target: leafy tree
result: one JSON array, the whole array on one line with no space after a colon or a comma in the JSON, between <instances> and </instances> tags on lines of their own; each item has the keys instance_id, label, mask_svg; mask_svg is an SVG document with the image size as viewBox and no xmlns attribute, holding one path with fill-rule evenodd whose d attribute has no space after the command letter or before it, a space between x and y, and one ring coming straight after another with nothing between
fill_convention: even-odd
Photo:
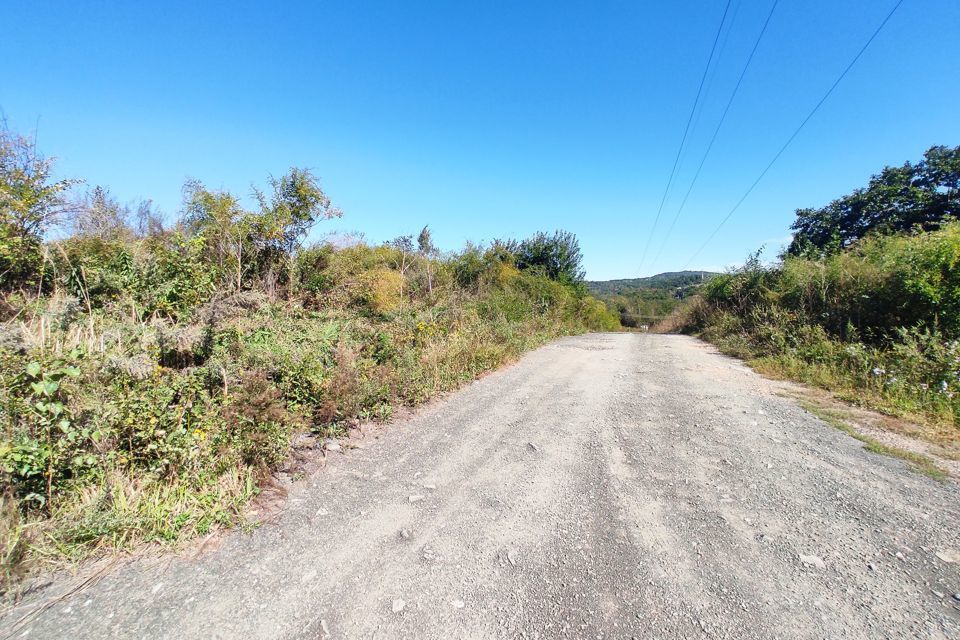
<instances>
[{"instance_id":1,"label":"leafy tree","mask_svg":"<svg viewBox=\"0 0 960 640\"><path fill-rule=\"evenodd\" d=\"M583 281L585 273L582 267L582 255L577 238L573 233L557 230L552 236L541 231L520 243L516 250L516 265L522 270L533 270L541 272L551 279L566 283L579 283Z\"/></svg>"},{"instance_id":2,"label":"leafy tree","mask_svg":"<svg viewBox=\"0 0 960 640\"><path fill-rule=\"evenodd\" d=\"M254 189L254 194L261 206L257 223L257 241L263 249L278 254L282 253L289 254L299 247L305 236L317 221L342 217L343 213L339 208L332 206L330 198L324 193L317 180L309 170L294 168L280 178L269 178L272 191L269 198L258 190Z\"/></svg>"},{"instance_id":3,"label":"leafy tree","mask_svg":"<svg viewBox=\"0 0 960 640\"><path fill-rule=\"evenodd\" d=\"M928 150L918 164L905 163L902 167L887 167L879 174L872 177L868 185L836 200L821 208L798 209L796 213L797 218L791 228L795 231L794 239L787 250L788 254L814 257L832 254L852 244L872 232L887 234L917 228L931 230L937 228L943 221L960 215L960 147L935 146Z\"/></svg>"},{"instance_id":4,"label":"leafy tree","mask_svg":"<svg viewBox=\"0 0 960 640\"><path fill-rule=\"evenodd\" d=\"M286 277L293 269L293 256L316 221L342 217L343 213L339 208L333 206L330 199L323 191L317 179L308 169L291 168L286 174L279 178L270 177L272 192L269 197L255 188L253 193L260 205L260 212L251 219L251 238L257 249L262 278L267 291L272 294L280 277L278 268L284 268Z\"/></svg>"},{"instance_id":5,"label":"leafy tree","mask_svg":"<svg viewBox=\"0 0 960 640\"><path fill-rule=\"evenodd\" d=\"M253 266L255 254L251 232L254 222L250 213L244 210L235 196L226 192L208 190L200 181L188 180L183 187L184 203L182 223L190 237L195 237L201 240L206 259L222 277L229 275L229 281L236 290L241 289L246 275Z\"/></svg>"},{"instance_id":6,"label":"leafy tree","mask_svg":"<svg viewBox=\"0 0 960 640\"><path fill-rule=\"evenodd\" d=\"M7 289L27 285L34 285L38 282L43 261L43 235L66 213L74 209L65 194L78 180L65 179L57 181L52 178L53 161L38 154L33 141L10 131L4 124L0 122L0 288Z\"/></svg>"},{"instance_id":7,"label":"leafy tree","mask_svg":"<svg viewBox=\"0 0 960 640\"><path fill-rule=\"evenodd\" d=\"M208 259L223 277L229 275L229 283L239 291L249 279L257 280L272 296L278 283L286 280L293 266L294 254L316 221L342 216L342 212L333 206L310 171L294 168L280 178L270 178L271 191L268 195L254 188L254 196L259 205L259 211L252 212L245 209L237 197L227 192L209 190L199 181L191 180L184 185L184 207L182 223L190 236L203 238Z\"/></svg>"}]
</instances>

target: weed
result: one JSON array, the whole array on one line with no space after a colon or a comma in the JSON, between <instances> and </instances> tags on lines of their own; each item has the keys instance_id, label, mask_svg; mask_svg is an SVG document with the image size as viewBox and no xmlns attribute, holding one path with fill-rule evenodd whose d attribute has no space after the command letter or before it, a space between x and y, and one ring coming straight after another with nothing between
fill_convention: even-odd
<instances>
[{"instance_id":1,"label":"weed","mask_svg":"<svg viewBox=\"0 0 960 640\"><path fill-rule=\"evenodd\" d=\"M24 574L28 567L25 561L27 554L28 541L20 512L16 500L9 494L0 495L0 594L2 594Z\"/></svg>"},{"instance_id":2,"label":"weed","mask_svg":"<svg viewBox=\"0 0 960 640\"><path fill-rule=\"evenodd\" d=\"M930 457L914 452L884 444L873 438L862 433L845 420L843 414L837 411L827 409L808 401L800 401L801 406L807 411L831 426L858 440L864 444L864 449L870 452L907 461L910 468L940 482L944 482L950 477L944 470L937 466Z\"/></svg>"},{"instance_id":3,"label":"weed","mask_svg":"<svg viewBox=\"0 0 960 640\"><path fill-rule=\"evenodd\" d=\"M94 338L72 353L63 351L77 326L90 327L90 315L81 308L45 328L33 350L0 350L0 400L6 436L0 443L3 480L16 497L17 525L6 526L11 567L78 560L104 549L125 549L145 541L172 543L243 521L239 513L260 482L285 462L293 435L306 428L322 436L339 436L362 420L388 420L398 404L413 405L450 390L559 335L616 328L616 320L603 305L576 293L571 287L480 254L479 271L465 290L451 274L460 257L431 263L429 290L418 288L420 263L406 265L408 278L401 294L392 248L354 246L344 250L327 249L305 261L323 271L310 277L309 297L278 302L254 293L225 296L148 324L116 310L94 310ZM29 529L29 545L12 534Z\"/></svg>"}]
</instances>

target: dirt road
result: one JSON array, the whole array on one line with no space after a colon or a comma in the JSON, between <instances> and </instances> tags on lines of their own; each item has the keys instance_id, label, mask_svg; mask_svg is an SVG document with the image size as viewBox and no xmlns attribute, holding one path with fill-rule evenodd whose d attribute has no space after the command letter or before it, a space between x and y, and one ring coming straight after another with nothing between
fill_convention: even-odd
<instances>
[{"instance_id":1,"label":"dirt road","mask_svg":"<svg viewBox=\"0 0 960 640\"><path fill-rule=\"evenodd\" d=\"M62 580L32 596L0 622L0 636L51 638L960 638L960 498L956 482L940 483L909 470L902 461L867 453L859 442L826 425L776 393L777 386L689 337L605 333L562 339L377 433L344 454L332 454L325 469L293 486L281 516L251 534L233 533L217 549L193 556L132 562L33 617L29 613L75 583Z\"/></svg>"}]
</instances>

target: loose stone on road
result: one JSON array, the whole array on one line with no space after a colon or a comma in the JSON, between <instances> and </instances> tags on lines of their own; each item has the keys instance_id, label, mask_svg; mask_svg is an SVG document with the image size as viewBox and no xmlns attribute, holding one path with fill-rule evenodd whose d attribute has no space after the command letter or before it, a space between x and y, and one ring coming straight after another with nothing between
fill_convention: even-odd
<instances>
[{"instance_id":1,"label":"loose stone on road","mask_svg":"<svg viewBox=\"0 0 960 640\"><path fill-rule=\"evenodd\" d=\"M558 340L404 419L371 431L360 449L326 441L326 468L293 486L279 516L250 533L232 532L212 550L130 561L71 593L83 576L61 578L30 594L0 621L0 637L59 638L789 638L960 638L960 493L954 480L942 484L908 469L903 461L867 453L860 442L818 420L778 392L783 389L690 337L624 333L587 335Z\"/></svg>"}]
</instances>

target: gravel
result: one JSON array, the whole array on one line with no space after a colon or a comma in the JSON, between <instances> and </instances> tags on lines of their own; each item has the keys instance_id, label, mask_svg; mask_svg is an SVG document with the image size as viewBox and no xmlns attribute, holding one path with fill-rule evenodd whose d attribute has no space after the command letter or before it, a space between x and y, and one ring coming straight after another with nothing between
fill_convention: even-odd
<instances>
[{"instance_id":1,"label":"gravel","mask_svg":"<svg viewBox=\"0 0 960 640\"><path fill-rule=\"evenodd\" d=\"M28 634L29 638L451 638L455 637L726 638L960 638L960 575L955 553L960 547L960 492L955 482L940 483L909 470L902 461L868 453L862 444L807 413L777 392L783 389L690 337L637 334L595 334L559 340L403 420L369 431L362 448L346 447L317 474L292 486L280 517L248 534L235 531L213 550L132 560L71 593L91 572L55 577L50 585L31 592L0 621L0 636ZM434 487L427 498L413 502L426 482Z\"/></svg>"}]
</instances>

